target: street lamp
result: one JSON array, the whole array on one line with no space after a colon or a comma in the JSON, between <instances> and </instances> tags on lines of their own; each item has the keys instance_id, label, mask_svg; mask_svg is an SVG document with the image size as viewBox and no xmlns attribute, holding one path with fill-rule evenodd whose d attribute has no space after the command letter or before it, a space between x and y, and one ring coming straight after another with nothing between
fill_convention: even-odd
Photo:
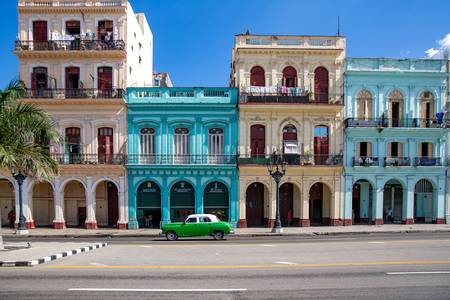
<instances>
[{"instance_id":1,"label":"street lamp","mask_svg":"<svg viewBox=\"0 0 450 300\"><path fill-rule=\"evenodd\" d=\"M282 178L285 175L287 163L284 160L283 156L276 154L275 150L270 157L267 166L268 171L270 175L275 180L276 186L276 218L274 226L272 229L272 233L283 233L283 229L281 223L280 215L279 194L279 185Z\"/></svg>"},{"instance_id":2,"label":"street lamp","mask_svg":"<svg viewBox=\"0 0 450 300\"><path fill-rule=\"evenodd\" d=\"M18 227L16 231L16 234L27 234L28 232L27 228L26 227L26 219L24 215L23 214L23 208L22 191L22 187L23 183L26 178L26 176L19 170L20 171L13 170L12 174L16 181L17 181L19 190L19 222Z\"/></svg>"}]
</instances>

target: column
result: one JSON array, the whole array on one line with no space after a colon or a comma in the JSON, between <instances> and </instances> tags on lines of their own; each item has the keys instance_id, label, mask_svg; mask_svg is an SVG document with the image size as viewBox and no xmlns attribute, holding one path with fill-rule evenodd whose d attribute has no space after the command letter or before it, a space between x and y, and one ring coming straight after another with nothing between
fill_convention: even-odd
<instances>
[{"instance_id":1,"label":"column","mask_svg":"<svg viewBox=\"0 0 450 300\"><path fill-rule=\"evenodd\" d=\"M233 227L235 229L238 224L239 212L238 208L239 200L239 192L237 175L235 173L231 179L231 187L229 203L229 221Z\"/></svg>"},{"instance_id":2,"label":"column","mask_svg":"<svg viewBox=\"0 0 450 300\"><path fill-rule=\"evenodd\" d=\"M266 203L268 203L268 213L266 220L266 227L269 228L273 228L275 223L276 215L276 184L273 180L271 177L269 179L273 181L269 186L268 196L265 193L264 197L269 201L267 202L265 201L265 205L267 205Z\"/></svg>"},{"instance_id":3,"label":"column","mask_svg":"<svg viewBox=\"0 0 450 300\"><path fill-rule=\"evenodd\" d=\"M345 175L344 189L344 212L343 216L344 222L343 226L348 226L352 225L353 221L353 212L352 203L353 199L352 195L353 191L353 187L352 176L348 175Z\"/></svg>"},{"instance_id":4,"label":"column","mask_svg":"<svg viewBox=\"0 0 450 300\"><path fill-rule=\"evenodd\" d=\"M195 189L195 213L198 214L203 214L204 207L203 206L203 192L201 182L201 178L199 177L196 178L196 183L194 187Z\"/></svg>"},{"instance_id":5,"label":"column","mask_svg":"<svg viewBox=\"0 0 450 300\"><path fill-rule=\"evenodd\" d=\"M438 179L438 183L437 198L435 208L435 212L433 218L435 223L438 224L445 224L445 218L444 220L445 212L445 202L445 176L439 176Z\"/></svg>"},{"instance_id":6,"label":"column","mask_svg":"<svg viewBox=\"0 0 450 300\"><path fill-rule=\"evenodd\" d=\"M128 183L128 229L138 229L137 215L136 211L137 207L136 188L132 185L138 180L136 179L135 181L134 173L132 176L129 172Z\"/></svg>"},{"instance_id":7,"label":"column","mask_svg":"<svg viewBox=\"0 0 450 300\"><path fill-rule=\"evenodd\" d=\"M64 213L64 208L63 204L64 200L64 192L61 188L61 184L59 176L54 179L54 204L55 218L53 221L53 228L56 229L63 229L67 226L65 226Z\"/></svg>"},{"instance_id":8,"label":"column","mask_svg":"<svg viewBox=\"0 0 450 300\"><path fill-rule=\"evenodd\" d=\"M119 177L119 193L118 197L119 205L119 217L117 225L118 230L119 229L127 229L127 225L125 209L126 208L125 199L125 178L126 177L123 176Z\"/></svg>"},{"instance_id":9,"label":"column","mask_svg":"<svg viewBox=\"0 0 450 300\"><path fill-rule=\"evenodd\" d=\"M33 229L35 228L35 224L32 213L32 191L33 187L32 180L28 177L27 177L24 182L23 187L23 212L26 219L26 225L27 229Z\"/></svg>"},{"instance_id":10,"label":"column","mask_svg":"<svg viewBox=\"0 0 450 300\"><path fill-rule=\"evenodd\" d=\"M238 197L239 204L238 202L239 207L238 212L239 216L238 225L239 228L247 228L246 211L246 188L247 182L244 182L239 180L239 193Z\"/></svg>"},{"instance_id":11,"label":"column","mask_svg":"<svg viewBox=\"0 0 450 300\"><path fill-rule=\"evenodd\" d=\"M170 217L170 200L168 186L167 180L166 176L163 176L162 185L161 195L162 199L161 198L162 208L162 223L161 225L167 224L171 222Z\"/></svg>"},{"instance_id":12,"label":"column","mask_svg":"<svg viewBox=\"0 0 450 300\"><path fill-rule=\"evenodd\" d=\"M382 178L377 178L376 181L376 195L375 200L373 204L372 220L372 224L375 225L382 225L384 224L383 217L383 212L384 186L384 182Z\"/></svg>"},{"instance_id":13,"label":"column","mask_svg":"<svg viewBox=\"0 0 450 300\"><path fill-rule=\"evenodd\" d=\"M333 226L342 226L343 224L343 220L340 215L341 194L340 181L338 178L334 177L333 182L333 188L330 192L330 201L331 199L330 208L330 224Z\"/></svg>"},{"instance_id":14,"label":"column","mask_svg":"<svg viewBox=\"0 0 450 300\"><path fill-rule=\"evenodd\" d=\"M407 176L407 186L406 190L403 190L403 206L402 219L402 223L407 224L414 224L414 201L415 181L415 177L413 176Z\"/></svg>"},{"instance_id":15,"label":"column","mask_svg":"<svg viewBox=\"0 0 450 300\"><path fill-rule=\"evenodd\" d=\"M88 229L97 229L97 223L95 217L95 190L93 190L93 177L89 176L85 179L87 179L86 194L86 209L87 217L85 223L85 228Z\"/></svg>"},{"instance_id":16,"label":"column","mask_svg":"<svg viewBox=\"0 0 450 300\"><path fill-rule=\"evenodd\" d=\"M308 227L310 226L309 213L309 183L305 182L303 184L302 190L301 209L301 213L299 222L299 226L302 227Z\"/></svg>"}]
</instances>

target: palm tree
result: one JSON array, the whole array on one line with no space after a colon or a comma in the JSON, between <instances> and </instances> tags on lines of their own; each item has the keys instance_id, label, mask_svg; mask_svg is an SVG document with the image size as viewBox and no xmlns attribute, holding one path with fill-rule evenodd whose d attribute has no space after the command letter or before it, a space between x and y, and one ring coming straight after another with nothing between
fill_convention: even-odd
<instances>
[{"instance_id":1,"label":"palm tree","mask_svg":"<svg viewBox=\"0 0 450 300\"><path fill-rule=\"evenodd\" d=\"M40 108L33 104L25 103L18 100L26 94L25 86L23 82L19 80L15 80L10 82L6 89L0 91L0 166L11 171L19 186L19 202L20 206L19 225L19 230L25 229L25 220L22 209L22 184L26 177L44 179L48 179L58 173L58 166L56 161L52 159L48 147L50 143L60 143L62 139L57 131L55 122L51 120L48 114Z\"/></svg>"}]
</instances>

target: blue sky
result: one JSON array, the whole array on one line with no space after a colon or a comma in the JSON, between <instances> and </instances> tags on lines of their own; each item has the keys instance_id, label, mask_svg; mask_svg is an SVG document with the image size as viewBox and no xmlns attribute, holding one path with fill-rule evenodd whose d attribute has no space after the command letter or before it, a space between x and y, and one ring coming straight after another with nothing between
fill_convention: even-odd
<instances>
[{"instance_id":1,"label":"blue sky","mask_svg":"<svg viewBox=\"0 0 450 300\"><path fill-rule=\"evenodd\" d=\"M265 34L314 35L335 35L337 31L337 15L341 17L341 33L347 37L347 56L366 57L426 57L425 50L439 47L438 41L443 39L450 31L450 21L448 16L450 9L450 1L446 0L313 0L307 1L299 0L130 0L135 12L145 12L154 35L154 62L156 70L169 72L174 84L178 86L228 86L233 36L249 29L251 33ZM18 75L18 65L16 57L11 53L17 32L17 0L2 0L3 13L0 22L0 60L2 72L0 72L0 86L4 87L8 81Z\"/></svg>"}]
</instances>

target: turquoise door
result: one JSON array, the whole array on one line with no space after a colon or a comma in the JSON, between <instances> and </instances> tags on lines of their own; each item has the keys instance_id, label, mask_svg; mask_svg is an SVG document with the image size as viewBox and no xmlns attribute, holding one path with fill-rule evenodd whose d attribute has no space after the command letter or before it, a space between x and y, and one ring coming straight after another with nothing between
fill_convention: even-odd
<instances>
[{"instance_id":1,"label":"turquoise door","mask_svg":"<svg viewBox=\"0 0 450 300\"><path fill-rule=\"evenodd\" d=\"M160 226L161 216L161 192L159 186L155 182L151 181L147 181L140 185L137 191L137 217L139 228L152 228Z\"/></svg>"}]
</instances>

